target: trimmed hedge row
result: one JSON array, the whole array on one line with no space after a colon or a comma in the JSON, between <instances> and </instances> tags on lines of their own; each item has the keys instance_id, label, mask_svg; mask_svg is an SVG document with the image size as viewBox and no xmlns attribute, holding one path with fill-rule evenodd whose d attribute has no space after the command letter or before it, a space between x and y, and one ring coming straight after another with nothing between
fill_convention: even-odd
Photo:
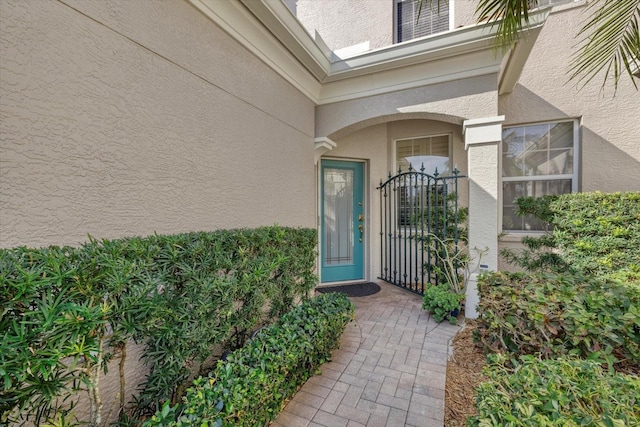
<instances>
[{"instance_id":1,"label":"trimmed hedge row","mask_svg":"<svg viewBox=\"0 0 640 427\"><path fill-rule=\"evenodd\" d=\"M345 295L338 293L324 294L307 301L282 317L278 322L262 330L242 348L230 354L226 361L219 361L216 369L207 377L199 377L188 391L181 404L174 406L167 404L146 423L144 427L163 426L262 426L278 414L283 404L314 372L317 366L330 359L331 351L338 346L340 337L346 325L353 317L354 306Z\"/></svg>"},{"instance_id":2,"label":"trimmed hedge row","mask_svg":"<svg viewBox=\"0 0 640 427\"><path fill-rule=\"evenodd\" d=\"M479 291L482 296L478 309L479 317L477 338L486 350L493 352L511 352L519 354L540 354L546 357L556 357L560 355L573 354L585 358L598 358L602 361L614 362L613 356L623 362L640 362L640 274L634 273L619 274L618 278L581 278L571 275L506 273L502 272L487 275L479 283Z\"/></svg>"},{"instance_id":3,"label":"trimmed hedge row","mask_svg":"<svg viewBox=\"0 0 640 427\"><path fill-rule=\"evenodd\" d=\"M593 361L568 358L562 358L554 360L541 360L532 356L525 356L519 361L509 363L503 358L497 357L485 372L490 379L478 386L478 416L470 417L467 425L476 426L593 426L640 426L640 379L636 376L619 374L612 375L603 370L599 364Z\"/></svg>"},{"instance_id":4,"label":"trimmed hedge row","mask_svg":"<svg viewBox=\"0 0 640 427\"><path fill-rule=\"evenodd\" d=\"M315 273L316 230L275 227L230 230L98 241L94 239L78 248L56 247L33 249L24 247L0 250L0 329L4 332L0 347L0 404L1 422L31 419L38 423L60 416L70 420L69 397L81 390L88 390L93 407L91 424L100 424L99 378L109 359L125 361L127 340L147 344L144 359L151 371L136 404L135 416L151 415L167 400L178 402L187 381L200 374L198 369L216 347L237 348L244 344L251 330L291 309L296 301L306 298L316 282ZM125 396L121 393L120 411L124 410Z\"/></svg>"},{"instance_id":5,"label":"trimmed hedge row","mask_svg":"<svg viewBox=\"0 0 640 427\"><path fill-rule=\"evenodd\" d=\"M640 241L640 192L618 193L607 194L596 192L592 193L580 193L558 197L550 206L554 213L554 229L553 234L563 258L574 270L582 273L599 275L613 273L623 269L640 272L640 251L637 246Z\"/></svg>"},{"instance_id":6,"label":"trimmed hedge row","mask_svg":"<svg viewBox=\"0 0 640 427\"><path fill-rule=\"evenodd\" d=\"M518 200L519 215L531 214L549 224L553 231L544 237L522 239L529 249L517 254L512 253L507 257L534 274L494 274L486 276L478 285L481 296L479 329L481 340L488 351L510 351L522 354L540 353L547 357L570 352L585 357L604 356L608 362L613 361L612 355L635 362L640 362L640 252L637 247L640 237L640 192L604 194L596 192L548 196L537 199L523 198ZM554 274L541 274L543 270Z\"/></svg>"},{"instance_id":7,"label":"trimmed hedge row","mask_svg":"<svg viewBox=\"0 0 640 427\"><path fill-rule=\"evenodd\" d=\"M517 201L519 215L533 215L550 225L553 232L540 238L528 237L522 240L530 250L519 253L507 250L502 253L510 261L528 270L547 269L561 273L573 272L589 275L600 275L614 273L622 269L640 272L640 252L637 247L640 237L640 192L610 193L592 192L594 193L576 193L557 196L546 196L539 198L522 198Z\"/></svg>"}]
</instances>

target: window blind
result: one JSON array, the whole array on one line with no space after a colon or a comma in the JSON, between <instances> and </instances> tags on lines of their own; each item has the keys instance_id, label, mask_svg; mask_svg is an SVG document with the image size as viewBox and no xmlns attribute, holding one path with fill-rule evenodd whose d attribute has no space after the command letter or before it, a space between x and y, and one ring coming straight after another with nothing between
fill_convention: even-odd
<instances>
[{"instance_id":1,"label":"window blind","mask_svg":"<svg viewBox=\"0 0 640 427\"><path fill-rule=\"evenodd\" d=\"M439 6L435 1L431 6L424 0L421 10L419 0L406 0L402 1L398 0L396 3L396 15L397 19L396 38L397 42L405 41L449 30L449 1L442 1Z\"/></svg>"}]
</instances>

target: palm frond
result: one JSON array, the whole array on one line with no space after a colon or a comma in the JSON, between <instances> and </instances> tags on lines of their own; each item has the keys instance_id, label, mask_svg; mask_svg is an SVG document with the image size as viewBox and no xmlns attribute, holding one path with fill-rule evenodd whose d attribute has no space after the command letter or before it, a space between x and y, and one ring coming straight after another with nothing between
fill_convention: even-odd
<instances>
[{"instance_id":1,"label":"palm frond","mask_svg":"<svg viewBox=\"0 0 640 427\"><path fill-rule=\"evenodd\" d=\"M440 14L440 8L441 2L445 1L449 1L447 0L419 0L418 5L418 12L416 18L416 22L419 20L421 12L422 12L423 6L427 5L432 9L430 10L434 11L434 4L435 2L436 9L436 13Z\"/></svg>"},{"instance_id":2,"label":"palm frond","mask_svg":"<svg viewBox=\"0 0 640 427\"><path fill-rule=\"evenodd\" d=\"M491 22L492 28L497 25L496 44L506 49L512 46L517 41L519 32L528 27L529 19L529 10L537 5L537 1L527 0L480 0L476 9L476 15L480 21L486 20Z\"/></svg>"},{"instance_id":3,"label":"palm frond","mask_svg":"<svg viewBox=\"0 0 640 427\"><path fill-rule=\"evenodd\" d=\"M587 84L597 75L604 70L603 88L611 75L614 80L614 91L617 90L620 77L626 71L629 75L635 88L638 88L633 75L640 67L640 0L595 0L589 7L592 13L578 33L578 37L583 37L579 43L579 48L572 57L570 68L570 80L576 80L583 87Z\"/></svg>"}]
</instances>

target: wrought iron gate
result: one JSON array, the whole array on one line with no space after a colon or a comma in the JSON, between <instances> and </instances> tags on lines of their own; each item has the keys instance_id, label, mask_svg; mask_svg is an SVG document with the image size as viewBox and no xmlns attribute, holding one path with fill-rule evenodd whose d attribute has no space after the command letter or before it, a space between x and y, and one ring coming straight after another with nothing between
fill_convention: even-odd
<instances>
[{"instance_id":1,"label":"wrought iron gate","mask_svg":"<svg viewBox=\"0 0 640 427\"><path fill-rule=\"evenodd\" d=\"M422 295L427 283L437 284L440 276L437 272L437 242L449 242L457 254L459 237L458 179L463 177L456 168L450 176L440 176L437 169L432 176L424 172L424 166L418 171L410 166L408 171L404 172L400 169L394 177L390 172L387 181L381 181L378 189L380 193L380 237L381 269L379 279Z\"/></svg>"}]
</instances>

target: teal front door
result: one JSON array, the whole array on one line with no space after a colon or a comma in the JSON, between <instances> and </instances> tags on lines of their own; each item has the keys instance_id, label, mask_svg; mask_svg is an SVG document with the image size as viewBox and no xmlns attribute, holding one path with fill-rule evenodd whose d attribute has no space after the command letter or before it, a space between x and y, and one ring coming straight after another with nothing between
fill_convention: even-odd
<instances>
[{"instance_id":1,"label":"teal front door","mask_svg":"<svg viewBox=\"0 0 640 427\"><path fill-rule=\"evenodd\" d=\"M321 160L321 193L322 197L321 216L321 282L331 282L364 279L363 261L364 257L364 219L363 176L364 164L360 162L329 160Z\"/></svg>"}]
</instances>

